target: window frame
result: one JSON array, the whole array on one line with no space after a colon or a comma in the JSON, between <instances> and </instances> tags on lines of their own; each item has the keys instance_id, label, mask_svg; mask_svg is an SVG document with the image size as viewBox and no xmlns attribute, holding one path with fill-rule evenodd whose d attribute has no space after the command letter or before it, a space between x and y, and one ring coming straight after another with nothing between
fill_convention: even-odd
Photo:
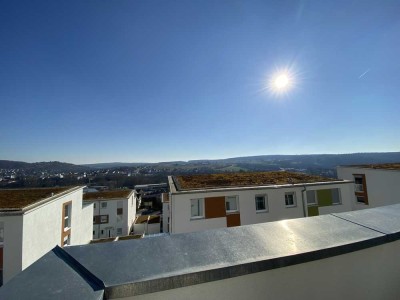
<instances>
[{"instance_id":1,"label":"window frame","mask_svg":"<svg viewBox=\"0 0 400 300\"><path fill-rule=\"evenodd\" d=\"M100 207L101 209L105 209L109 206L108 205L107 201L102 201Z\"/></svg>"},{"instance_id":2,"label":"window frame","mask_svg":"<svg viewBox=\"0 0 400 300\"><path fill-rule=\"evenodd\" d=\"M268 198L267 194L256 194L255 197L255 205L256 213L265 213L269 211L268 202ZM262 197L264 202L264 209L257 209L257 197Z\"/></svg>"},{"instance_id":3,"label":"window frame","mask_svg":"<svg viewBox=\"0 0 400 300\"><path fill-rule=\"evenodd\" d=\"M318 206L318 199L316 190L308 190L306 191L307 199L307 206ZM309 199L307 193L309 192L313 192L314 196L314 201L313 203L309 203L308 201Z\"/></svg>"},{"instance_id":4,"label":"window frame","mask_svg":"<svg viewBox=\"0 0 400 300\"><path fill-rule=\"evenodd\" d=\"M190 219L193 220L200 219L204 219L205 217L205 213L204 198L193 198L195 199L190 199ZM193 216L192 213L192 205L193 201L197 201L198 210L198 215Z\"/></svg>"},{"instance_id":5,"label":"window frame","mask_svg":"<svg viewBox=\"0 0 400 300\"><path fill-rule=\"evenodd\" d=\"M239 197L236 195L229 195L231 196L226 196L225 199L225 209L227 214L236 213L238 213L240 211L239 204ZM227 200L230 198L234 198L236 203L236 209L232 210L233 209L228 210L226 206L226 205L229 201Z\"/></svg>"},{"instance_id":6,"label":"window frame","mask_svg":"<svg viewBox=\"0 0 400 300\"><path fill-rule=\"evenodd\" d=\"M297 207L296 192L285 192L284 198L285 202L285 206L286 208L290 208ZM292 200L293 198L293 204L289 204L288 206L286 199L286 195L287 197L288 195L292 195L293 196Z\"/></svg>"}]
</instances>

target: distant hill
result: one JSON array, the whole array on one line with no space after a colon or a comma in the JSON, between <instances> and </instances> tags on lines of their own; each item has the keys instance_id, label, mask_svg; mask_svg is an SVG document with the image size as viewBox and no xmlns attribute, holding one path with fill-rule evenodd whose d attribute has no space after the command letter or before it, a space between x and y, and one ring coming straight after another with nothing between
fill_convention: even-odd
<instances>
[{"instance_id":1,"label":"distant hill","mask_svg":"<svg viewBox=\"0 0 400 300\"><path fill-rule=\"evenodd\" d=\"M151 165L151 163L133 163L115 162L111 162L109 163L103 163L87 164L80 165L82 166L97 169L108 169L122 167L134 167L146 165Z\"/></svg>"},{"instance_id":2,"label":"distant hill","mask_svg":"<svg viewBox=\"0 0 400 300\"><path fill-rule=\"evenodd\" d=\"M55 172L80 172L85 171L90 169L90 167L55 161L47 162L40 162L30 163L18 161L0 160L0 169L17 169L24 170L30 172L43 172L48 171Z\"/></svg>"}]
</instances>

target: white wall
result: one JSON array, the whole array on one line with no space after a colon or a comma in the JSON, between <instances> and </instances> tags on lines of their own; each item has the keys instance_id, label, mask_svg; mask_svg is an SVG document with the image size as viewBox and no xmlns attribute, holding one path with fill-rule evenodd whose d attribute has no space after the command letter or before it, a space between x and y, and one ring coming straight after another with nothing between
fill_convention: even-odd
<instances>
[{"instance_id":1,"label":"white wall","mask_svg":"<svg viewBox=\"0 0 400 300\"><path fill-rule=\"evenodd\" d=\"M60 197L58 197L53 201L46 202L42 205L27 211L24 215L23 226L23 247L22 268L24 269L57 245L61 246L61 233L63 229L63 222L62 218L63 208L63 204L72 200L71 221L71 234L70 245L87 244L90 240L92 229L92 213L93 208L91 206L82 211L82 189L79 189Z\"/></svg>"},{"instance_id":2,"label":"white wall","mask_svg":"<svg viewBox=\"0 0 400 300\"><path fill-rule=\"evenodd\" d=\"M141 234L145 233L146 235L149 234L153 234L160 233L160 223L146 224L148 223L141 223L139 224L134 224L134 233L137 234Z\"/></svg>"},{"instance_id":3,"label":"white wall","mask_svg":"<svg viewBox=\"0 0 400 300\"><path fill-rule=\"evenodd\" d=\"M22 256L23 216L6 216L4 217L0 217L0 222L4 222L4 232L3 255L3 285L22 270Z\"/></svg>"},{"instance_id":4,"label":"white wall","mask_svg":"<svg viewBox=\"0 0 400 300\"><path fill-rule=\"evenodd\" d=\"M353 174L364 174L366 179L368 199L369 204L367 205L357 202L354 192L354 187L353 185L352 198L352 203L355 210L382 206L400 203L400 198L397 191L400 185L400 171L376 169L372 169L352 167L337 167L338 178L352 180L354 180Z\"/></svg>"},{"instance_id":5,"label":"white wall","mask_svg":"<svg viewBox=\"0 0 400 300\"><path fill-rule=\"evenodd\" d=\"M198 219L191 220L190 215L190 208L191 204L190 199L210 197L231 196L238 196L241 225L245 225L252 224L275 221L286 219L300 218L305 216L303 207L302 196L303 186L288 186L290 187L273 188L251 189L231 190L227 189L222 191L210 192L186 193L172 193L170 202L171 218L171 233L176 233L191 232L226 227L226 218ZM327 214L337 212L351 211L351 197L352 183L344 183L317 185L308 185L307 190L329 189L336 188L340 189L342 204L333 206L320 208L320 214ZM268 208L268 212L257 212L255 204L255 195L267 195ZM285 202L285 192L295 192L296 207L286 207ZM304 193L304 204L306 205L306 193ZM307 215L307 206L304 207Z\"/></svg>"},{"instance_id":6,"label":"white wall","mask_svg":"<svg viewBox=\"0 0 400 300\"><path fill-rule=\"evenodd\" d=\"M4 264L3 275L4 283L26 268L57 245L61 246L61 238L63 227L63 222L62 218L63 210L63 204L72 200L71 221L71 245L86 244L91 240L92 226L92 218L93 208L90 206L82 210L82 188L78 188L64 195L57 197L38 206L27 210L23 215L15 216L8 216L0 217L0 221L4 223Z\"/></svg>"},{"instance_id":7,"label":"white wall","mask_svg":"<svg viewBox=\"0 0 400 300\"><path fill-rule=\"evenodd\" d=\"M400 299L400 286L398 282L400 275L400 260L396 259L400 250L400 241L390 243L325 259L315 261L227 279L170 290L131 297L124 299L146 300L189 299L195 300L212 299L279 299L323 299L327 300L346 299L353 299L374 300L378 299L393 300Z\"/></svg>"}]
</instances>

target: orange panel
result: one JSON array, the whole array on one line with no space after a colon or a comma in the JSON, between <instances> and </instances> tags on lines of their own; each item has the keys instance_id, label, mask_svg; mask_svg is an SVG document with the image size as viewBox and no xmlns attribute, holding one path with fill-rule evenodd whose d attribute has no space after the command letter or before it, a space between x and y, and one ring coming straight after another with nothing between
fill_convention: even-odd
<instances>
[{"instance_id":1,"label":"orange panel","mask_svg":"<svg viewBox=\"0 0 400 300\"><path fill-rule=\"evenodd\" d=\"M217 218L224 217L226 216L225 201L225 197L207 197L209 198L205 198L205 217L206 219L211 218Z\"/></svg>"},{"instance_id":2,"label":"orange panel","mask_svg":"<svg viewBox=\"0 0 400 300\"><path fill-rule=\"evenodd\" d=\"M227 223L227 227L241 226L240 219L240 213L233 213L235 214L230 214L226 215Z\"/></svg>"}]
</instances>

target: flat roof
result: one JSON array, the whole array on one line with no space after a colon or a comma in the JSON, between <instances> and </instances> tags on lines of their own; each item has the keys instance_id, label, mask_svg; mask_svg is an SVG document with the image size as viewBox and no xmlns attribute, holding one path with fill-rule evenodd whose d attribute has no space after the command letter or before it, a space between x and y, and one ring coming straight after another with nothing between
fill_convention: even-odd
<instances>
[{"instance_id":1,"label":"flat roof","mask_svg":"<svg viewBox=\"0 0 400 300\"><path fill-rule=\"evenodd\" d=\"M52 188L41 188L19 189L6 189L0 190L0 210L7 209L21 209L32 204L41 200L55 196L67 190L71 189L71 187L56 187Z\"/></svg>"},{"instance_id":2,"label":"flat roof","mask_svg":"<svg viewBox=\"0 0 400 300\"><path fill-rule=\"evenodd\" d=\"M144 239L130 240L119 243L104 243L56 248L16 276L0 289L0 298L37 299L51 299L51 297L68 298L69 293L73 293L74 299L98 299L104 290L104 299L129 297L241 276L332 257L392 242L400 239L400 204L390 206L336 214L225 228ZM155 255L148 254L155 249L163 249Z\"/></svg>"},{"instance_id":3,"label":"flat roof","mask_svg":"<svg viewBox=\"0 0 400 300\"><path fill-rule=\"evenodd\" d=\"M321 176L311 175L303 173L282 171L276 171L272 172L254 172L232 173L214 174L192 175L182 175L173 177L176 188L178 191L213 188L234 187L262 186L271 185L297 184L302 183L310 183L323 182L338 181L338 179L327 178Z\"/></svg>"},{"instance_id":4,"label":"flat roof","mask_svg":"<svg viewBox=\"0 0 400 300\"><path fill-rule=\"evenodd\" d=\"M341 167L352 167L363 168L374 169L393 170L400 170L400 162L398 163L392 163L374 164L355 165L348 165L338 166Z\"/></svg>"},{"instance_id":5,"label":"flat roof","mask_svg":"<svg viewBox=\"0 0 400 300\"><path fill-rule=\"evenodd\" d=\"M125 189L123 190L110 190L106 191L94 192L85 193L83 196L83 200L91 200L106 199L122 198L126 198L130 197L128 196L134 191L129 189Z\"/></svg>"}]
</instances>

